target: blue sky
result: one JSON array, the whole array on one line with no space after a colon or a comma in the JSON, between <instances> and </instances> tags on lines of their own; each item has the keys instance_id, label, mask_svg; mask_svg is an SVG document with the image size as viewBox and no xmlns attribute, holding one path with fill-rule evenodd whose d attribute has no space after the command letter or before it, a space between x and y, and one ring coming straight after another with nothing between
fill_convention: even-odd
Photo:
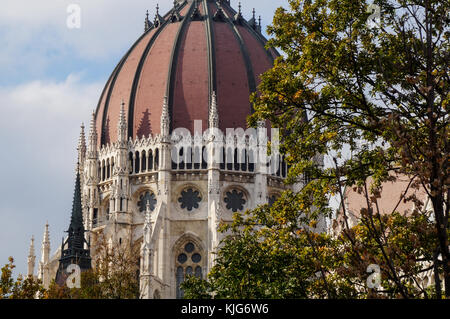
<instances>
[{"instance_id":1,"label":"blue sky","mask_svg":"<svg viewBox=\"0 0 450 319\"><path fill-rule=\"evenodd\" d=\"M57 249L68 226L72 202L77 154L76 150L81 123L88 125L91 112L96 106L104 85L120 58L143 32L145 11L149 10L151 16L155 15L155 7L158 2L163 13L172 7L173 0L41 0L37 1L21 0L3 0L0 12L0 123L0 265L6 264L8 256L14 256L17 266L15 274L25 273L30 238L34 234L37 259L36 268L40 257L40 249L45 223L49 222L52 254ZM282 6L287 7L287 0L245 0L243 4L243 15L250 19L253 6L262 18L264 28L271 22L275 8ZM68 16L67 9L70 4L78 4L81 9L81 29L68 29L66 22ZM232 0L232 6L237 7L237 1Z\"/></svg>"}]
</instances>

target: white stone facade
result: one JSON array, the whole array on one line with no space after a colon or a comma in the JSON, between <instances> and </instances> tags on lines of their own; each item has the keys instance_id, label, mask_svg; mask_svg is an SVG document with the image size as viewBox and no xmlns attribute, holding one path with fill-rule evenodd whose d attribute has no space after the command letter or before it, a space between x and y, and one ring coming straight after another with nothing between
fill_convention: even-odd
<instances>
[{"instance_id":1,"label":"white stone facade","mask_svg":"<svg viewBox=\"0 0 450 319\"><path fill-rule=\"evenodd\" d=\"M164 105L161 120L161 134L134 140L127 138L127 123L123 104L117 129L119 139L111 145L97 147L98 136L93 113L87 147L84 138L83 126L78 147L82 186L83 219L93 248L101 233L108 242L115 241L124 245L141 246L140 267L141 298L178 298L177 287L182 276L191 273L204 278L214 264L214 253L223 235L217 231L220 222L231 222L233 213L255 208L278 196L286 187L283 182L288 167L282 162L271 174L266 165L258 165L258 153L267 155L267 140L264 126L259 128L256 136L218 138L217 134L198 134L190 140L191 147L181 153L186 158L185 154L192 153L192 164L184 162L177 164L172 159L172 151L177 140L176 134L169 134L169 119L167 111L167 103L163 101ZM48 228L46 228L46 243L42 245L43 256L39 266L39 277L48 286L57 268L49 266L59 258L58 253L49 260ZM218 128L217 108L214 98L210 110L210 128ZM95 260L95 251L91 250L91 255ZM225 154L225 162L221 161L222 154Z\"/></svg>"}]
</instances>

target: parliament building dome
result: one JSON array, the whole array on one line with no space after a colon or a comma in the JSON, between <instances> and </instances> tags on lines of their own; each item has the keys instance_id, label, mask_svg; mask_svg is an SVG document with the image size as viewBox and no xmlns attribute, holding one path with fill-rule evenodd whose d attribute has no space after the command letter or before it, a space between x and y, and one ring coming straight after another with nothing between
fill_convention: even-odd
<instances>
[{"instance_id":1,"label":"parliament building dome","mask_svg":"<svg viewBox=\"0 0 450 319\"><path fill-rule=\"evenodd\" d=\"M183 0L174 2L174 7L162 17L158 9L152 22L147 15L145 22L145 31L124 56L114 70L107 82L99 100L95 119L99 134L98 139L99 145L106 145L117 141L116 125L119 120L121 104L125 103L125 110L128 120L128 137L134 139L160 134L160 121L165 97L167 97L170 121L170 130L182 127L193 132L194 120L201 120L203 129L208 128L209 106L214 92L217 97L219 128L225 132L226 128L246 128L246 120L252 111L249 96L258 86L261 74L272 67L274 59L279 55L274 49L266 50L265 46L267 41L261 33L261 24L256 17L253 9L253 17L247 21L243 16L240 3L238 11L232 8L229 1L204 1Z\"/></svg>"}]
</instances>

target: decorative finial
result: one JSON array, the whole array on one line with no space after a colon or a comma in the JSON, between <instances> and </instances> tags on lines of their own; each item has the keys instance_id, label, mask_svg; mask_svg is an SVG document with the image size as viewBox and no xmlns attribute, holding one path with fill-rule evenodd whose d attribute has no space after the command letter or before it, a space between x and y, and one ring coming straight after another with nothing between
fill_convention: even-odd
<instances>
[{"instance_id":1,"label":"decorative finial","mask_svg":"<svg viewBox=\"0 0 450 319\"><path fill-rule=\"evenodd\" d=\"M253 19L257 20L256 19L256 11L254 7L253 9Z\"/></svg>"},{"instance_id":2,"label":"decorative finial","mask_svg":"<svg viewBox=\"0 0 450 319\"><path fill-rule=\"evenodd\" d=\"M168 99L166 95L164 98L164 99L161 117L161 135L166 137L169 136L170 125L169 112Z\"/></svg>"},{"instance_id":3,"label":"decorative finial","mask_svg":"<svg viewBox=\"0 0 450 319\"><path fill-rule=\"evenodd\" d=\"M156 15L159 15L159 3L157 3L156 10Z\"/></svg>"},{"instance_id":4,"label":"decorative finial","mask_svg":"<svg viewBox=\"0 0 450 319\"><path fill-rule=\"evenodd\" d=\"M29 253L29 257L35 256L34 255L34 235L32 235L30 245Z\"/></svg>"},{"instance_id":5,"label":"decorative finial","mask_svg":"<svg viewBox=\"0 0 450 319\"><path fill-rule=\"evenodd\" d=\"M145 222L145 226L148 227L150 226L151 220L151 215L150 200L147 200L146 207Z\"/></svg>"},{"instance_id":6,"label":"decorative finial","mask_svg":"<svg viewBox=\"0 0 450 319\"><path fill-rule=\"evenodd\" d=\"M210 111L209 116L209 127L212 128L218 128L219 126L219 117L217 105L217 98L215 90L212 94L211 101Z\"/></svg>"},{"instance_id":7,"label":"decorative finial","mask_svg":"<svg viewBox=\"0 0 450 319\"><path fill-rule=\"evenodd\" d=\"M144 31L147 32L151 27L152 26L150 21L149 18L149 13L147 9L146 13L145 26Z\"/></svg>"},{"instance_id":8,"label":"decorative finial","mask_svg":"<svg viewBox=\"0 0 450 319\"><path fill-rule=\"evenodd\" d=\"M239 14L242 14L242 9L241 11L242 7L241 2L239 2Z\"/></svg>"}]
</instances>

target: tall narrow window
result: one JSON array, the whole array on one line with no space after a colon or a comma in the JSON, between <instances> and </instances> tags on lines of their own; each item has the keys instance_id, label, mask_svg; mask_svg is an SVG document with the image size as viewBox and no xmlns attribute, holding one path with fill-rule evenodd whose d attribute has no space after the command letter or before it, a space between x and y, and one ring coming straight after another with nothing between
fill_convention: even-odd
<instances>
[{"instance_id":1,"label":"tall narrow window","mask_svg":"<svg viewBox=\"0 0 450 319\"><path fill-rule=\"evenodd\" d=\"M148 154L148 170L151 171L153 170L153 152L151 149Z\"/></svg>"},{"instance_id":2,"label":"tall narrow window","mask_svg":"<svg viewBox=\"0 0 450 319\"><path fill-rule=\"evenodd\" d=\"M139 173L140 171L140 157L139 152L136 152L135 155L135 173Z\"/></svg>"},{"instance_id":3,"label":"tall narrow window","mask_svg":"<svg viewBox=\"0 0 450 319\"><path fill-rule=\"evenodd\" d=\"M144 172L147 170L147 161L146 152L144 151L142 152L141 167L141 171Z\"/></svg>"},{"instance_id":4,"label":"tall narrow window","mask_svg":"<svg viewBox=\"0 0 450 319\"><path fill-rule=\"evenodd\" d=\"M188 242L178 253L176 257L176 271L175 275L176 279L176 297L179 299L183 298L184 294L181 288L181 285L188 276L195 276L202 279L202 257L198 248L194 243Z\"/></svg>"}]
</instances>

